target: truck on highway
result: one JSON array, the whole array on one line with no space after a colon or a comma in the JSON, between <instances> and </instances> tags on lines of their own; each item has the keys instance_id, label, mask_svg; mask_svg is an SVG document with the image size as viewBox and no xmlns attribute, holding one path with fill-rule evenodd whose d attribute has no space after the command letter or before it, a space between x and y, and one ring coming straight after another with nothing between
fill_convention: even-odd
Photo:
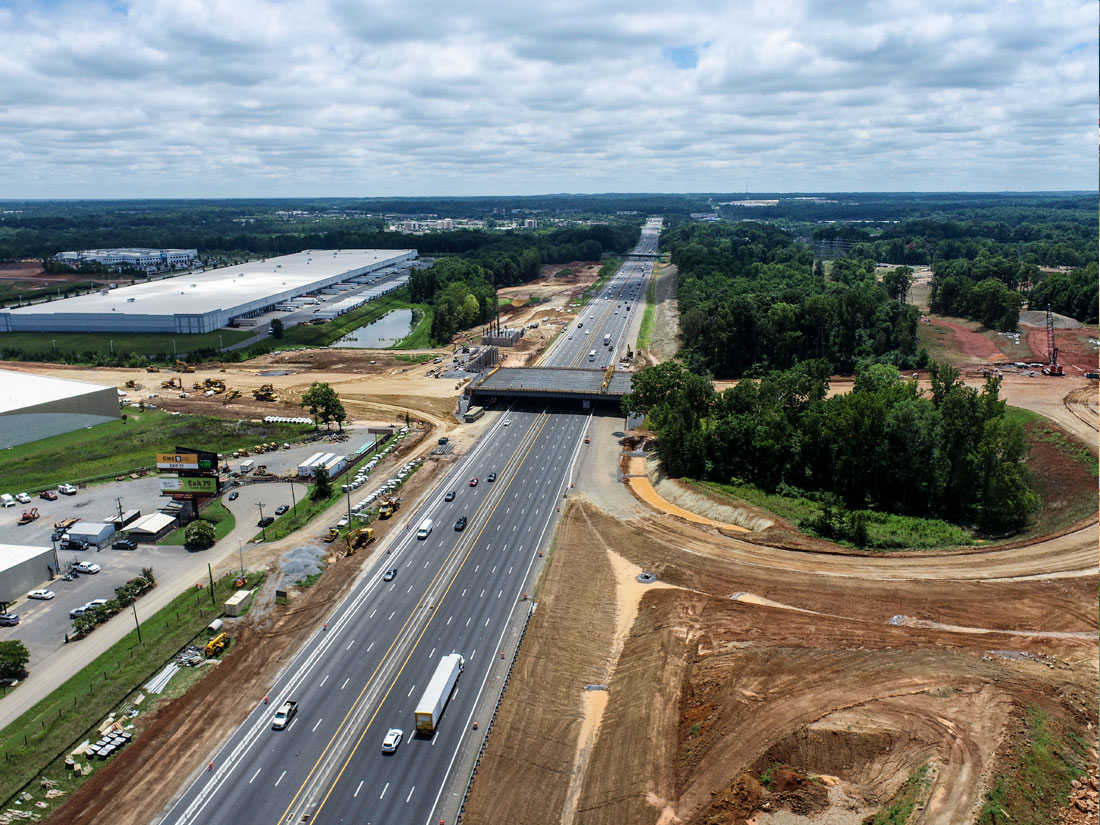
<instances>
[{"instance_id":1,"label":"truck on highway","mask_svg":"<svg viewBox=\"0 0 1100 825\"><path fill-rule=\"evenodd\" d=\"M611 336L609 333L605 333L603 343L605 347L609 347L611 343Z\"/></svg>"},{"instance_id":2,"label":"truck on highway","mask_svg":"<svg viewBox=\"0 0 1100 825\"><path fill-rule=\"evenodd\" d=\"M292 699L284 703L277 711L272 722L272 728L276 730L282 730L286 727L296 714L298 703Z\"/></svg>"},{"instance_id":3,"label":"truck on highway","mask_svg":"<svg viewBox=\"0 0 1100 825\"><path fill-rule=\"evenodd\" d=\"M452 653L442 657L422 696L415 709L414 716L415 727L418 732L429 734L434 732L464 666L464 659L459 653Z\"/></svg>"}]
</instances>

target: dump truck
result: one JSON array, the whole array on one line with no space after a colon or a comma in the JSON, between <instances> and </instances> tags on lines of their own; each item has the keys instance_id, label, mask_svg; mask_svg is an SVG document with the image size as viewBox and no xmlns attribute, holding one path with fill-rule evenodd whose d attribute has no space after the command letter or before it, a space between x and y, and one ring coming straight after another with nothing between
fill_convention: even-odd
<instances>
[{"instance_id":1,"label":"dump truck","mask_svg":"<svg viewBox=\"0 0 1100 825\"><path fill-rule=\"evenodd\" d=\"M252 393L255 400L273 402L278 400L278 396L272 384L265 384L260 387L252 390Z\"/></svg>"},{"instance_id":2,"label":"dump truck","mask_svg":"<svg viewBox=\"0 0 1100 825\"><path fill-rule=\"evenodd\" d=\"M415 727L418 732L429 734L434 732L464 666L464 659L459 653L452 653L442 657L422 696L415 709L414 716Z\"/></svg>"},{"instance_id":3,"label":"dump truck","mask_svg":"<svg viewBox=\"0 0 1100 825\"><path fill-rule=\"evenodd\" d=\"M400 506L400 500L391 498L383 501L379 506L379 519L387 519L393 516Z\"/></svg>"},{"instance_id":4,"label":"dump truck","mask_svg":"<svg viewBox=\"0 0 1100 825\"><path fill-rule=\"evenodd\" d=\"M211 658L221 654L227 647L229 642L228 633L222 632L210 640L206 645L204 651L206 657Z\"/></svg>"}]
</instances>

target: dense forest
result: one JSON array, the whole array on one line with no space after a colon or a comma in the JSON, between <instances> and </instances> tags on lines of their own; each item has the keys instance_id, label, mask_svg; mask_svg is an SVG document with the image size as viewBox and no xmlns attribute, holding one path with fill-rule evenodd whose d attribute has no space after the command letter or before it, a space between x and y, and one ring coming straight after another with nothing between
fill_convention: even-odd
<instances>
[{"instance_id":1,"label":"dense forest","mask_svg":"<svg viewBox=\"0 0 1100 825\"><path fill-rule=\"evenodd\" d=\"M684 359L696 372L708 372L720 378L760 375L810 359L825 359L833 372L852 372L858 364L883 361L908 370L926 365L926 356L917 341L918 311L876 280L873 264L854 260L833 262L831 275L827 277L823 265L815 264L811 250L777 227L759 223L719 224L682 223L662 235L661 244L679 269L679 304Z\"/></svg>"},{"instance_id":2,"label":"dense forest","mask_svg":"<svg viewBox=\"0 0 1100 825\"><path fill-rule=\"evenodd\" d=\"M691 372L676 362L666 362L636 374L622 404L625 413L644 414L658 434L658 454L668 474L728 483L743 481L769 491L817 495L850 513L839 519L829 514L817 532L858 542L859 524L850 514L865 509L919 516L933 515L995 531L1011 531L1023 526L1039 505L1024 464L1026 449L1023 428L1004 419L1005 403L999 399L999 379L989 378L981 391L965 386L955 368L935 363L930 366L931 398L921 393L915 380L902 380L895 366L874 363L860 368L851 392L827 398L829 362L806 361L789 370L772 372L758 382L746 380L716 395L709 377Z\"/></svg>"}]
</instances>

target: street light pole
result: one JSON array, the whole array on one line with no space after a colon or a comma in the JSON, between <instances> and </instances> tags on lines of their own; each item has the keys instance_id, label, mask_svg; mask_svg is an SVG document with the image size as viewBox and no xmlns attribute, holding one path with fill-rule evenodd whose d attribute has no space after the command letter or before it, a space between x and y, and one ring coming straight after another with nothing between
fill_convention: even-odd
<instances>
[{"instance_id":1,"label":"street light pole","mask_svg":"<svg viewBox=\"0 0 1100 825\"><path fill-rule=\"evenodd\" d=\"M259 509L260 513L260 518L262 534L263 541L266 543L266 528L263 524L263 518L262 502L258 502L257 505Z\"/></svg>"}]
</instances>

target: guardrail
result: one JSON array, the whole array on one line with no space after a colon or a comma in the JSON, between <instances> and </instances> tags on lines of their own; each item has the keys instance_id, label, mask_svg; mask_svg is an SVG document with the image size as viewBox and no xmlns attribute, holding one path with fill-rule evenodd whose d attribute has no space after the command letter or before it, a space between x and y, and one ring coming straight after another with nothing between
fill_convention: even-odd
<instances>
[{"instance_id":1,"label":"guardrail","mask_svg":"<svg viewBox=\"0 0 1100 825\"><path fill-rule=\"evenodd\" d=\"M520 633L520 635L511 659L499 694L472 768L465 788L463 792L455 822L460 823L466 808L467 799L497 717L524 638L537 605L532 602Z\"/></svg>"}]
</instances>

